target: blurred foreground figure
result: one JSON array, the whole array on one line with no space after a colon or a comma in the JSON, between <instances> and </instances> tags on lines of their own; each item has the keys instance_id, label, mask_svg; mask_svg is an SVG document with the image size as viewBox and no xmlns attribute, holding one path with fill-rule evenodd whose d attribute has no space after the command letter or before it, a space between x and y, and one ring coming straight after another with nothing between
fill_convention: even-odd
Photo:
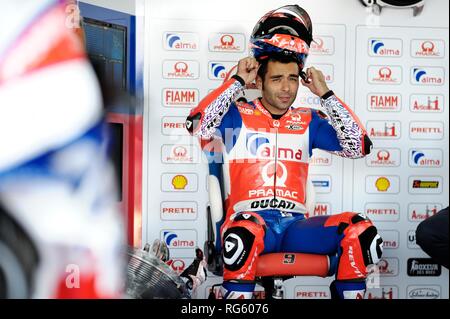
<instances>
[{"instance_id":1,"label":"blurred foreground figure","mask_svg":"<svg viewBox=\"0 0 450 319\"><path fill-rule=\"evenodd\" d=\"M2 0L0 4L2 15L0 22L0 298L116 298L122 296L125 275L124 230L120 214L115 207L115 179L106 154L105 129L102 119L102 105L98 83L87 59L80 39L71 27L71 18L65 15L66 6L62 1L42 0L26 0L22 1Z\"/></svg>"}]
</instances>

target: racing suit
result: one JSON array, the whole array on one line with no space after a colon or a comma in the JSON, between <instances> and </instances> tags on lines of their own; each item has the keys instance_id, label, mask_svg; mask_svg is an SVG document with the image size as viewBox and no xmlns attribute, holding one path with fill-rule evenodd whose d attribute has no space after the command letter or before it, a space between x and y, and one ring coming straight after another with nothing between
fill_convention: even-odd
<instances>
[{"instance_id":1,"label":"racing suit","mask_svg":"<svg viewBox=\"0 0 450 319\"><path fill-rule=\"evenodd\" d=\"M221 228L224 268L224 296L230 298L249 298L253 290L257 259L260 254L272 252L298 252L337 255L336 264L331 266L337 274L332 286L332 296L343 298L362 298L365 288L366 266L377 262L381 256L381 239L371 221L359 214L348 212L336 215L307 218L305 191L310 157L315 147L346 158L361 158L370 152L371 142L359 120L345 104L330 91L321 98L322 106L329 116L328 121L317 111L305 107L291 108L281 117L272 116L257 98L249 103L233 102L235 97L244 90L244 82L237 75L225 82L201 101L190 113L185 124L190 133L201 138L205 150L207 144L205 140L219 141L222 149L226 218Z\"/></svg>"},{"instance_id":2,"label":"racing suit","mask_svg":"<svg viewBox=\"0 0 450 319\"><path fill-rule=\"evenodd\" d=\"M2 18L0 22L0 257L0 298L97 298L120 297L123 292L125 268L125 228L115 200L115 187L114 172L106 153L101 95L96 77L86 56L82 42L70 26L63 1L49 0L35 0L13 1L1 1Z\"/></svg>"}]
</instances>

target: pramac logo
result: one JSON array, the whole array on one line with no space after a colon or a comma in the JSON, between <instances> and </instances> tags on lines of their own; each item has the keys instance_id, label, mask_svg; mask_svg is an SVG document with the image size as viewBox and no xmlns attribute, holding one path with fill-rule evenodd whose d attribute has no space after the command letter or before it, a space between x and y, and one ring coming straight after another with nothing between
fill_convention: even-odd
<instances>
[{"instance_id":1,"label":"pramac logo","mask_svg":"<svg viewBox=\"0 0 450 319\"><path fill-rule=\"evenodd\" d=\"M400 84L401 80L401 68L398 66L369 66L368 72L369 80L368 78L369 83L380 84Z\"/></svg>"},{"instance_id":2,"label":"pramac logo","mask_svg":"<svg viewBox=\"0 0 450 319\"><path fill-rule=\"evenodd\" d=\"M440 58L444 57L445 47L445 42L441 40L435 40L428 39L424 40L413 40L411 44L411 54L413 57L426 58Z\"/></svg>"},{"instance_id":3,"label":"pramac logo","mask_svg":"<svg viewBox=\"0 0 450 319\"><path fill-rule=\"evenodd\" d=\"M198 61L187 61L165 60L163 66L163 77L171 79L194 79L198 78Z\"/></svg>"},{"instance_id":4,"label":"pramac logo","mask_svg":"<svg viewBox=\"0 0 450 319\"><path fill-rule=\"evenodd\" d=\"M310 50L311 54L324 55L332 55L334 52L334 38L324 36L326 37L315 37L313 41L312 43L311 41L311 46Z\"/></svg>"},{"instance_id":5,"label":"pramac logo","mask_svg":"<svg viewBox=\"0 0 450 319\"><path fill-rule=\"evenodd\" d=\"M286 187L286 181L288 176L288 172L286 166L280 161L274 162L276 161L271 161L264 166L262 170L262 177L264 181L263 186L273 186L275 185L281 187Z\"/></svg>"},{"instance_id":6,"label":"pramac logo","mask_svg":"<svg viewBox=\"0 0 450 319\"><path fill-rule=\"evenodd\" d=\"M233 33L218 33L216 34L212 34L209 41L209 47L210 51L227 52L243 52L244 48L245 37L243 34Z\"/></svg>"}]
</instances>

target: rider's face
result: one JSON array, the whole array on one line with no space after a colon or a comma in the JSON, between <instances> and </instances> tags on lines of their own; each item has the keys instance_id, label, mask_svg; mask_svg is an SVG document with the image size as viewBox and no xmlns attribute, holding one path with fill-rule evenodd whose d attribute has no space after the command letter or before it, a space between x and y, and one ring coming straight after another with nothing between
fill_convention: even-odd
<instances>
[{"instance_id":1,"label":"rider's face","mask_svg":"<svg viewBox=\"0 0 450 319\"><path fill-rule=\"evenodd\" d=\"M283 114L293 103L296 97L299 86L299 71L297 63L293 62L287 63L283 63L276 61L268 61L267 70L264 80L258 77L257 82L258 87L262 92L262 104L273 114Z\"/></svg>"}]
</instances>

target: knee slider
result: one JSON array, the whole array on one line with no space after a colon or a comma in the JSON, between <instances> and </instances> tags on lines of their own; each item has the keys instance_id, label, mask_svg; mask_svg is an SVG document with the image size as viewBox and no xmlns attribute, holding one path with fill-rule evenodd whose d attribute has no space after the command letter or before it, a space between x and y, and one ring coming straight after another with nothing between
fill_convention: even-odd
<instances>
[{"instance_id":1,"label":"knee slider","mask_svg":"<svg viewBox=\"0 0 450 319\"><path fill-rule=\"evenodd\" d=\"M243 227L231 227L224 233L223 250L223 259L225 268L231 271L236 271L242 268L242 267L246 262L249 256L255 241L255 235L253 234L247 229Z\"/></svg>"},{"instance_id":2,"label":"knee slider","mask_svg":"<svg viewBox=\"0 0 450 319\"><path fill-rule=\"evenodd\" d=\"M360 247L363 257L365 266L378 263L382 255L383 247L383 241L381 237L378 233L376 227L372 223L365 215L361 214L355 214L351 217L350 222L351 226L345 223L339 225L343 232L344 228L350 227L348 232L356 233L359 243Z\"/></svg>"},{"instance_id":3,"label":"knee slider","mask_svg":"<svg viewBox=\"0 0 450 319\"><path fill-rule=\"evenodd\" d=\"M364 260L364 264L367 266L373 264L375 264L379 262L381 258L383 250L383 241L380 235L379 235L375 226L371 225L361 233L358 237L362 252Z\"/></svg>"}]
</instances>

